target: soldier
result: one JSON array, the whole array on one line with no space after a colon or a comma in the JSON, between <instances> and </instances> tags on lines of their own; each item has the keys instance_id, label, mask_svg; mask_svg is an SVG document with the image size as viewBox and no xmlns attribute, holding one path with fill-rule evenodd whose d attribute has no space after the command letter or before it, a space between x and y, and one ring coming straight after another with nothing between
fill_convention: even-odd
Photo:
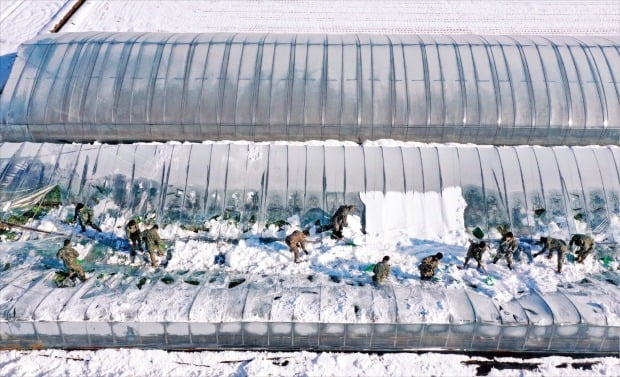
<instances>
[{"instance_id":1,"label":"soldier","mask_svg":"<svg viewBox=\"0 0 620 377\"><path fill-rule=\"evenodd\" d=\"M146 248L149 253L151 261L151 265L154 267L158 267L159 265L156 255L161 257L165 255L161 249L163 245L161 240L158 234L158 226L156 223L153 227L144 232L143 238Z\"/></svg>"},{"instance_id":2,"label":"soldier","mask_svg":"<svg viewBox=\"0 0 620 377\"><path fill-rule=\"evenodd\" d=\"M478 266L477 268L484 270L481 260L483 255L488 249L485 241L476 242L471 240L470 239L470 243L464 263L463 268L467 268L470 259L473 258L477 262Z\"/></svg>"},{"instance_id":3,"label":"soldier","mask_svg":"<svg viewBox=\"0 0 620 377\"><path fill-rule=\"evenodd\" d=\"M69 239L65 239L62 248L58 250L57 254L57 258L62 260L69 274L67 278L74 280L76 276L82 281L88 280L87 279L82 268L77 261L79 254L75 249L71 247L71 243Z\"/></svg>"},{"instance_id":4,"label":"soldier","mask_svg":"<svg viewBox=\"0 0 620 377\"><path fill-rule=\"evenodd\" d=\"M513 254L517 249L519 244L517 239L514 236L512 232L506 232L502 238L496 255L493 260L493 264L496 264L500 258L505 257L508 265L508 269L512 270L512 258Z\"/></svg>"},{"instance_id":5,"label":"soldier","mask_svg":"<svg viewBox=\"0 0 620 377\"><path fill-rule=\"evenodd\" d=\"M419 266L420 275L422 280L429 280L434 277L435 271L439 265L439 261L443 258L443 254L439 252L437 254L424 258Z\"/></svg>"},{"instance_id":6,"label":"soldier","mask_svg":"<svg viewBox=\"0 0 620 377\"><path fill-rule=\"evenodd\" d=\"M571 238L569 246L572 251L573 245L581 247L576 251L577 257L576 261L579 263L583 263L586 257L594 250L595 244L594 240L591 236L582 234L576 234Z\"/></svg>"},{"instance_id":7,"label":"soldier","mask_svg":"<svg viewBox=\"0 0 620 377\"><path fill-rule=\"evenodd\" d=\"M89 207L86 206L82 203L78 203L75 208L74 221L77 220L81 228L81 232L86 232L86 225L90 226L98 232L103 232L97 225L93 223L94 217L93 210Z\"/></svg>"},{"instance_id":8,"label":"soldier","mask_svg":"<svg viewBox=\"0 0 620 377\"><path fill-rule=\"evenodd\" d=\"M300 263L299 256L299 247L304 251L306 255L310 255L305 246L306 241L307 231L303 232L299 230L296 230L286 237L285 241L287 245L294 254L294 263Z\"/></svg>"},{"instance_id":9,"label":"soldier","mask_svg":"<svg viewBox=\"0 0 620 377\"><path fill-rule=\"evenodd\" d=\"M549 254L547 255L547 259L551 259L554 251L557 251L557 272L561 274L564 260L564 256L567 250L566 243L562 240L554 238L548 237L541 237L540 240L535 243L537 245L543 245L543 248L537 253L533 255L534 258L542 254L546 251L549 251Z\"/></svg>"},{"instance_id":10,"label":"soldier","mask_svg":"<svg viewBox=\"0 0 620 377\"><path fill-rule=\"evenodd\" d=\"M389 263L390 256L384 256L381 262L379 262L374 266L373 271L374 275L373 276L373 281L377 284L382 284L389 275L391 267Z\"/></svg>"},{"instance_id":11,"label":"soldier","mask_svg":"<svg viewBox=\"0 0 620 377\"><path fill-rule=\"evenodd\" d=\"M143 251L142 244L141 232L138 223L133 219L128 222L126 226L126 230L127 236L131 243L132 248L130 254L133 261L136 253L136 249Z\"/></svg>"},{"instance_id":12,"label":"soldier","mask_svg":"<svg viewBox=\"0 0 620 377\"><path fill-rule=\"evenodd\" d=\"M352 212L357 208L353 205L344 205L339 207L335 214L331 217L331 222L333 233L334 238L340 239L343 237L342 230L344 227L348 227L347 215Z\"/></svg>"}]
</instances>

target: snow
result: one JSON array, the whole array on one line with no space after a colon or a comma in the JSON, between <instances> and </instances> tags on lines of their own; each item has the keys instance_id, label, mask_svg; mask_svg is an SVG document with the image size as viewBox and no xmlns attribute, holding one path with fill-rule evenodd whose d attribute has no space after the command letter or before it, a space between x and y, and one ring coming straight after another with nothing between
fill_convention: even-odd
<instances>
[{"instance_id":1,"label":"snow","mask_svg":"<svg viewBox=\"0 0 620 377\"><path fill-rule=\"evenodd\" d=\"M355 246L348 245L312 230L308 247L310 255L302 255L300 264L292 263L292 254L282 240L300 225L297 215L280 231L274 226L261 234L246 234L239 240L240 231L234 224L221 220L210 220L210 230L197 233L180 228L176 223L161 228L160 235L171 244L171 257L165 270L155 270L143 261L130 262L127 251L119 250L117 240L124 237L124 218L108 218L100 223L105 235L98 235L94 230L88 229L85 237L76 235L77 226L59 222L74 208L65 208L52 213L38 221L32 220L28 226L75 236L74 243L87 267L95 269L91 277L119 272L135 276L144 276L154 283L169 273L179 282L171 286L159 284L158 289L148 296L133 284L103 283L106 287L105 297L99 298L99 305L111 299L114 305L101 305L105 310L87 312L89 320L133 320L172 321L184 316L199 295L181 282L194 272L207 272L200 280L215 273L226 275L230 281L242 276L257 287L269 288L263 276L277 276L280 280L277 290L294 292L303 286L326 290L324 297L335 300L334 311L329 303L323 302L313 311L297 311L304 299L293 294L289 301L281 300L268 318L274 321L289 321L289 313L295 313L295 320L302 322L324 321L345 322L369 322L394 321L394 314L380 314L381 305L376 304L369 308L369 315L355 316L345 311L359 304L359 295L367 294L372 275L364 269L389 254L392 267L390 283L394 289L430 289L436 292L454 290L475 292L491 298L497 306L532 294L557 292L559 287L578 286L585 279L605 280L605 274L619 267L616 259L607 267L597 258L589 257L584 264L566 263L561 274L556 273L556 260L539 257L530 263L524 254L510 272L503 260L491 265L491 251L482 258L488 274L475 268L473 262L468 269L460 269L466 253L468 235L464 232L462 222L449 220L458 225L450 229L440 212L427 212L425 219L449 230L435 240L415 237L398 229L386 233L362 234L360 216L349 215L349 225L343 232L345 238L353 241ZM43 264L60 266L60 262L54 260L56 250L61 247L62 238L37 241L41 234L24 232L21 242L0 244L3 256L0 262L36 269ZM430 287L419 278L418 265L423 257L440 252L445 255L438 275L444 278ZM52 319L61 315L64 320L81 320L85 310L73 308L59 313L56 303L45 301L37 307L36 318ZM373 216L376 209L381 211L377 216L385 220L402 211L402 200L380 200L381 194L375 193L367 211ZM620 325L620 306L615 295L592 297L592 304L604 310L609 325ZM433 321L447 321L456 310L431 304L421 307ZM171 291L178 291L179 287L190 289L187 295L175 295L175 303L162 312L157 297L166 298ZM229 308L227 300L212 300L211 314L225 321ZM106 199L94 207L96 217L103 207L111 206ZM225 255L225 265L215 264L216 255ZM5 279L16 278L21 272L9 270ZM130 307L140 301L141 308L137 314ZM280 241L262 242L260 236L273 238ZM32 289L47 289L48 282ZM456 216L462 221L462 203L458 202L461 215ZM90 305L90 300L82 300L85 309ZM312 283L305 279L310 275L315 276ZM200 318L214 318L202 312ZM214 293L202 292L205 298ZM540 247L532 246L534 253ZM334 278L342 282L335 285Z\"/></svg>"},{"instance_id":2,"label":"snow","mask_svg":"<svg viewBox=\"0 0 620 377\"><path fill-rule=\"evenodd\" d=\"M152 2L143 0L139 1L123 2L111 0L88 0L62 31L82 31L87 30L110 31L209 32L336 33L449 34L522 34L617 35L620 30L620 11L615 0L598 1L592 0L573 1L569 0L500 0L496 1L478 0L463 1L459 0L383 1L357 0L247 1L197 1L193 0Z\"/></svg>"},{"instance_id":3,"label":"snow","mask_svg":"<svg viewBox=\"0 0 620 377\"><path fill-rule=\"evenodd\" d=\"M209 220L209 231L197 234L172 224L159 232L172 243L173 255L165 273L177 274L207 271L256 278L266 274L285 277L283 284L271 288L285 290L302 285L323 287L330 292L331 312L317 313L316 301L280 300L271 310L275 316L294 313L297 321L346 321L373 322L369 307L357 318L346 310L370 288L351 289L347 284L328 285L331 276L368 283L371 277L362 268L390 254L393 267L392 284L397 296L411 288L420 293L420 298L403 297L403 302L437 323L448 322L449 310L436 304L435 295L458 295L465 291L479 294L509 306L512 299L533 292L551 294L586 279L603 279L610 271L598 261L590 257L585 264L567 264L562 274L554 273L555 261L540 257L530 264L525 260L517 263L514 272L509 272L503 261L490 266L488 253L484 260L494 285L488 284L488 276L473 268L458 270L465 254L467 237L462 220L464 205L460 188L448 187L441 193L366 192L362 197L374 222L368 225L371 234L362 234L360 216L352 216L344 236L355 241L355 248L312 233L315 243L309 246L310 253L299 266L291 262L291 255L282 242L262 243L254 229L251 236L234 243L223 240L239 238L241 231L226 221ZM137 1L89 0L61 31L65 31L264 32L358 33L438 33L616 35L620 34L620 8L617 1L429 1L406 2L402 1ZM112 349L97 351L42 350L38 351L5 350L0 352L0 375L411 375L475 375L477 365L462 362L486 360L480 357L430 353L361 354L357 353L169 352L158 350ZM177 283L146 300L147 292L134 288L135 279L125 283L115 271L136 271L155 280L163 274L139 263L130 264L127 254L102 242L76 236L76 227L61 222L74 209L65 207L28 226L73 236L80 257L98 268L87 282L74 288L52 289L47 278L51 271L40 271L42 263L60 267L54 256L64 237L49 236L39 241L34 233L25 234L20 243L0 243L0 264L11 263L12 267L0 275L0 284L39 281L21 304L38 319L101 319L124 320L130 314L145 320L175 320L188 313L166 308L188 307L193 286ZM75 2L68 0L0 0L0 89L5 83L19 43L50 30ZM490 376L620 375L618 358L575 359L555 356L531 359L497 358L500 362L537 363L536 369L491 369ZM446 274L452 276L426 290L416 267L422 257L442 250ZM584 304L602 310L610 325L620 326L620 305L612 288L584 295ZM125 216L103 218L101 225L106 234L124 237ZM293 217L283 231L273 227L260 235L282 238L301 224ZM612 216L608 231L620 240L620 217ZM95 206L96 214L111 209L114 204L106 199ZM356 145L334 141L302 143L298 145ZM397 141L386 140L363 143L378 146L401 145ZM566 236L564 228L553 223L550 235ZM227 257L225 266L215 266L213 260L221 252ZM427 226L423 226L414 210L421 205ZM85 292L100 293L89 300L78 300ZM214 304L210 313L194 313L202 316L225 311ZM261 159L261 149L250 149L251 158ZM595 362L591 369L582 369L577 362ZM314 284L298 277L316 275ZM433 211L443 201L444 213ZM8 304L8 296L1 297L0 305ZM389 318L389 313L376 313L379 318ZM396 224L407 223L405 233ZM614 261L609 270L618 268L618 261ZM222 241L205 241L216 236ZM1 291L5 296L16 291Z\"/></svg>"},{"instance_id":4,"label":"snow","mask_svg":"<svg viewBox=\"0 0 620 377\"><path fill-rule=\"evenodd\" d=\"M462 355L425 353L421 354L401 353L371 354L356 353L274 352L171 352L156 350L117 349L94 351L65 351L55 350L27 351L5 351L0 353L0 374L15 376L37 376L86 375L109 376L123 375L154 376L182 375L187 376L235 376L258 375L299 376L403 376L414 375L453 376L477 375L478 367L487 363L494 363L488 372L489 376L599 376L610 376L616 374L620 367L619 359L611 357L575 359L568 357L554 356L523 359L502 357L491 359Z\"/></svg>"},{"instance_id":5,"label":"snow","mask_svg":"<svg viewBox=\"0 0 620 377\"><path fill-rule=\"evenodd\" d=\"M11 68L16 56L16 52L19 44L40 34L49 32L53 27L68 10L73 2L70 0L2 0L0 3L0 94L7 79Z\"/></svg>"}]
</instances>

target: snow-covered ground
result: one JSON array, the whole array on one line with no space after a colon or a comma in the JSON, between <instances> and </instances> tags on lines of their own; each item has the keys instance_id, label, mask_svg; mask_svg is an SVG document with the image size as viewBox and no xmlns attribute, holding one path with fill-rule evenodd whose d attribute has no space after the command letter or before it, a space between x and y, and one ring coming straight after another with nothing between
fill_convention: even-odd
<instances>
[{"instance_id":1,"label":"snow-covered ground","mask_svg":"<svg viewBox=\"0 0 620 377\"><path fill-rule=\"evenodd\" d=\"M436 33L616 35L620 33L620 7L617 1L417 1L296 1L139 1L89 0L61 31L136 31L197 32L230 31L309 32ZM170 226L161 232L166 237L175 238L169 272L212 270L215 255L225 252L227 263L220 269L229 274L270 274L293 276L315 274L324 280L334 275L369 282L369 275L361 269L389 253L395 268L392 283L398 286L420 286L416 264L422 256L444 250L450 275L457 279L445 279L437 284L446 289L474 289L498 301L507 300L528 288L551 293L559 286L569 286L588 277L601 274L608 269L592 258L585 265L567 264L563 274L555 274L553 261L538 259L532 264L521 262L511 274L502 262L495 266L488 266L491 275L498 277L491 286L486 275L474 269L458 270L455 265L462 262L465 251L462 235L436 242L414 240L404 236L387 240L360 234L359 218L354 218L346 235L359 246L341 245L326 237L310 247L312 253L299 265L291 264L289 253L281 242L263 244L253 237L236 245L184 240L184 231ZM0 351L0 375L347 375L473 375L483 358L441 354L368 354L219 352L179 353L153 350L53 351L15 351ZM74 3L70 0L0 0L0 89L4 84L19 44L41 33L47 33ZM562 357L548 357L539 359L500 359L504 362L517 362L509 369L492 369L490 375L550 376L555 375L620 375L618 358L575 359ZM52 260L62 238L51 238L25 246L3 242L3 264L9 262L13 266L0 275L5 283L20 273L22 279L40 278L48 273L35 268ZM98 246L96 241L82 240L77 247L83 257L90 256L101 272L138 268L145 274L158 274L147 266L130 266L125 253ZM618 322L620 311L616 296L598 293L594 298L608 317ZM71 229L58 222L60 215L31 225L71 233ZM115 222L103 224L105 232L122 234ZM64 290L52 291L41 283L44 292L62 295ZM333 319L342 320L343 313L335 312ZM470 284L468 288L460 287L455 280ZM153 315L147 306L144 315ZM524 363L536 364L530 370ZM91 285L98 279L91 275Z\"/></svg>"},{"instance_id":2,"label":"snow-covered ground","mask_svg":"<svg viewBox=\"0 0 620 377\"><path fill-rule=\"evenodd\" d=\"M0 353L0 375L9 376L208 376L407 376L460 376L477 375L500 376L588 376L615 376L620 368L620 361L615 357L576 359L558 356L524 359L502 357L491 359L461 355L424 353L420 354L402 353L372 354L350 353L278 352L273 353L257 352L170 352L154 350L120 349L122 350L76 351L45 350L41 351L5 351Z\"/></svg>"},{"instance_id":3,"label":"snow-covered ground","mask_svg":"<svg viewBox=\"0 0 620 377\"><path fill-rule=\"evenodd\" d=\"M261 1L236 0L230 1L144 1L125 2L110 0L89 0L62 31L96 30L101 31L216 32L337 33L444 34L529 34L614 35L620 33L620 10L616 1L602 0L499 0L495 1L483 0L426 0L410 1L390 0L384 1L362 0L312 0L290 1L275 0Z\"/></svg>"}]
</instances>

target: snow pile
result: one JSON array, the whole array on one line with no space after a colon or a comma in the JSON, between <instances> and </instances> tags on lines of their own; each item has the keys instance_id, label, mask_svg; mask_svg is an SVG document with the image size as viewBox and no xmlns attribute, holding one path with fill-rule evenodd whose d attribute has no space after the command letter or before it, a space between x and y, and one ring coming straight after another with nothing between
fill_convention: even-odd
<instances>
[{"instance_id":1,"label":"snow pile","mask_svg":"<svg viewBox=\"0 0 620 377\"><path fill-rule=\"evenodd\" d=\"M359 194L365 206L366 214L366 231L371 235L387 240L408 237L424 240L429 240L459 245L465 245L468 236L465 232L464 214L467 204L464 198L460 187L447 187L440 193L431 191L423 192L389 192L385 193L377 192L368 192Z\"/></svg>"}]
</instances>

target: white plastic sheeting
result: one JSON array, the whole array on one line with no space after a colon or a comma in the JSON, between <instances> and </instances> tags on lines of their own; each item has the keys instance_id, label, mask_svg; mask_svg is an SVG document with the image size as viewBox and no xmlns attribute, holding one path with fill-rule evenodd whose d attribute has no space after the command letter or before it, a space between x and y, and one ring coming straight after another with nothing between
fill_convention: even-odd
<instances>
[{"instance_id":1,"label":"white plastic sheeting","mask_svg":"<svg viewBox=\"0 0 620 377\"><path fill-rule=\"evenodd\" d=\"M214 142L199 144L70 144L0 143L0 188L4 201L15 200L21 193L51 185L58 185L65 204L104 202L97 209L96 217L157 216L158 222L199 226L211 218L217 217L245 225L259 224L259 228L298 215L303 226L328 218L342 204L356 204L359 208L368 231L375 234L400 229L422 240L479 226L488 231L502 225L521 235L533 235L560 229L564 238L577 231L597 234L598 240L619 241L613 229L620 215L620 148L616 146L569 147L505 146L394 144L279 144ZM383 214L382 203L401 202L402 213Z\"/></svg>"},{"instance_id":2,"label":"white plastic sheeting","mask_svg":"<svg viewBox=\"0 0 620 377\"><path fill-rule=\"evenodd\" d=\"M388 138L406 140L495 144L535 144L556 145L618 144L620 140L620 43L616 37L516 36L368 35L238 34L88 33L49 34L23 44L0 100L0 137L7 141L29 141L235 140L300 140L323 139L357 140Z\"/></svg>"},{"instance_id":3,"label":"white plastic sheeting","mask_svg":"<svg viewBox=\"0 0 620 377\"><path fill-rule=\"evenodd\" d=\"M502 303L470 290L447 289L443 287L362 286L339 283L311 283L296 276L244 276L247 280L233 287L234 276L223 277L217 272L193 276L199 284L186 284L180 274L170 288L156 277L140 288L135 285L140 277L123 274L107 275L72 288L56 289L49 282L49 276L43 275L27 284L22 271L13 270L1 279L0 294L5 300L0 306L0 345L18 344L26 346L35 343L50 347L154 346L164 348L279 348L366 349L384 350L437 348L485 351L508 350L618 353L620 328L609 323L605 314L588 297L592 290L616 288L597 281L587 287L564 289L545 294L531 293ZM295 303L292 307L307 308L315 313L315 317L301 320L291 311L282 310L281 302ZM333 292L353 298L351 307L342 307ZM161 303L155 307L144 302L154 299ZM441 315L428 315L438 307L442 308ZM176 300L175 296L187 296L190 300ZM114 295L109 293L109 286L117 287ZM114 313L110 308L126 308Z\"/></svg>"}]
</instances>

